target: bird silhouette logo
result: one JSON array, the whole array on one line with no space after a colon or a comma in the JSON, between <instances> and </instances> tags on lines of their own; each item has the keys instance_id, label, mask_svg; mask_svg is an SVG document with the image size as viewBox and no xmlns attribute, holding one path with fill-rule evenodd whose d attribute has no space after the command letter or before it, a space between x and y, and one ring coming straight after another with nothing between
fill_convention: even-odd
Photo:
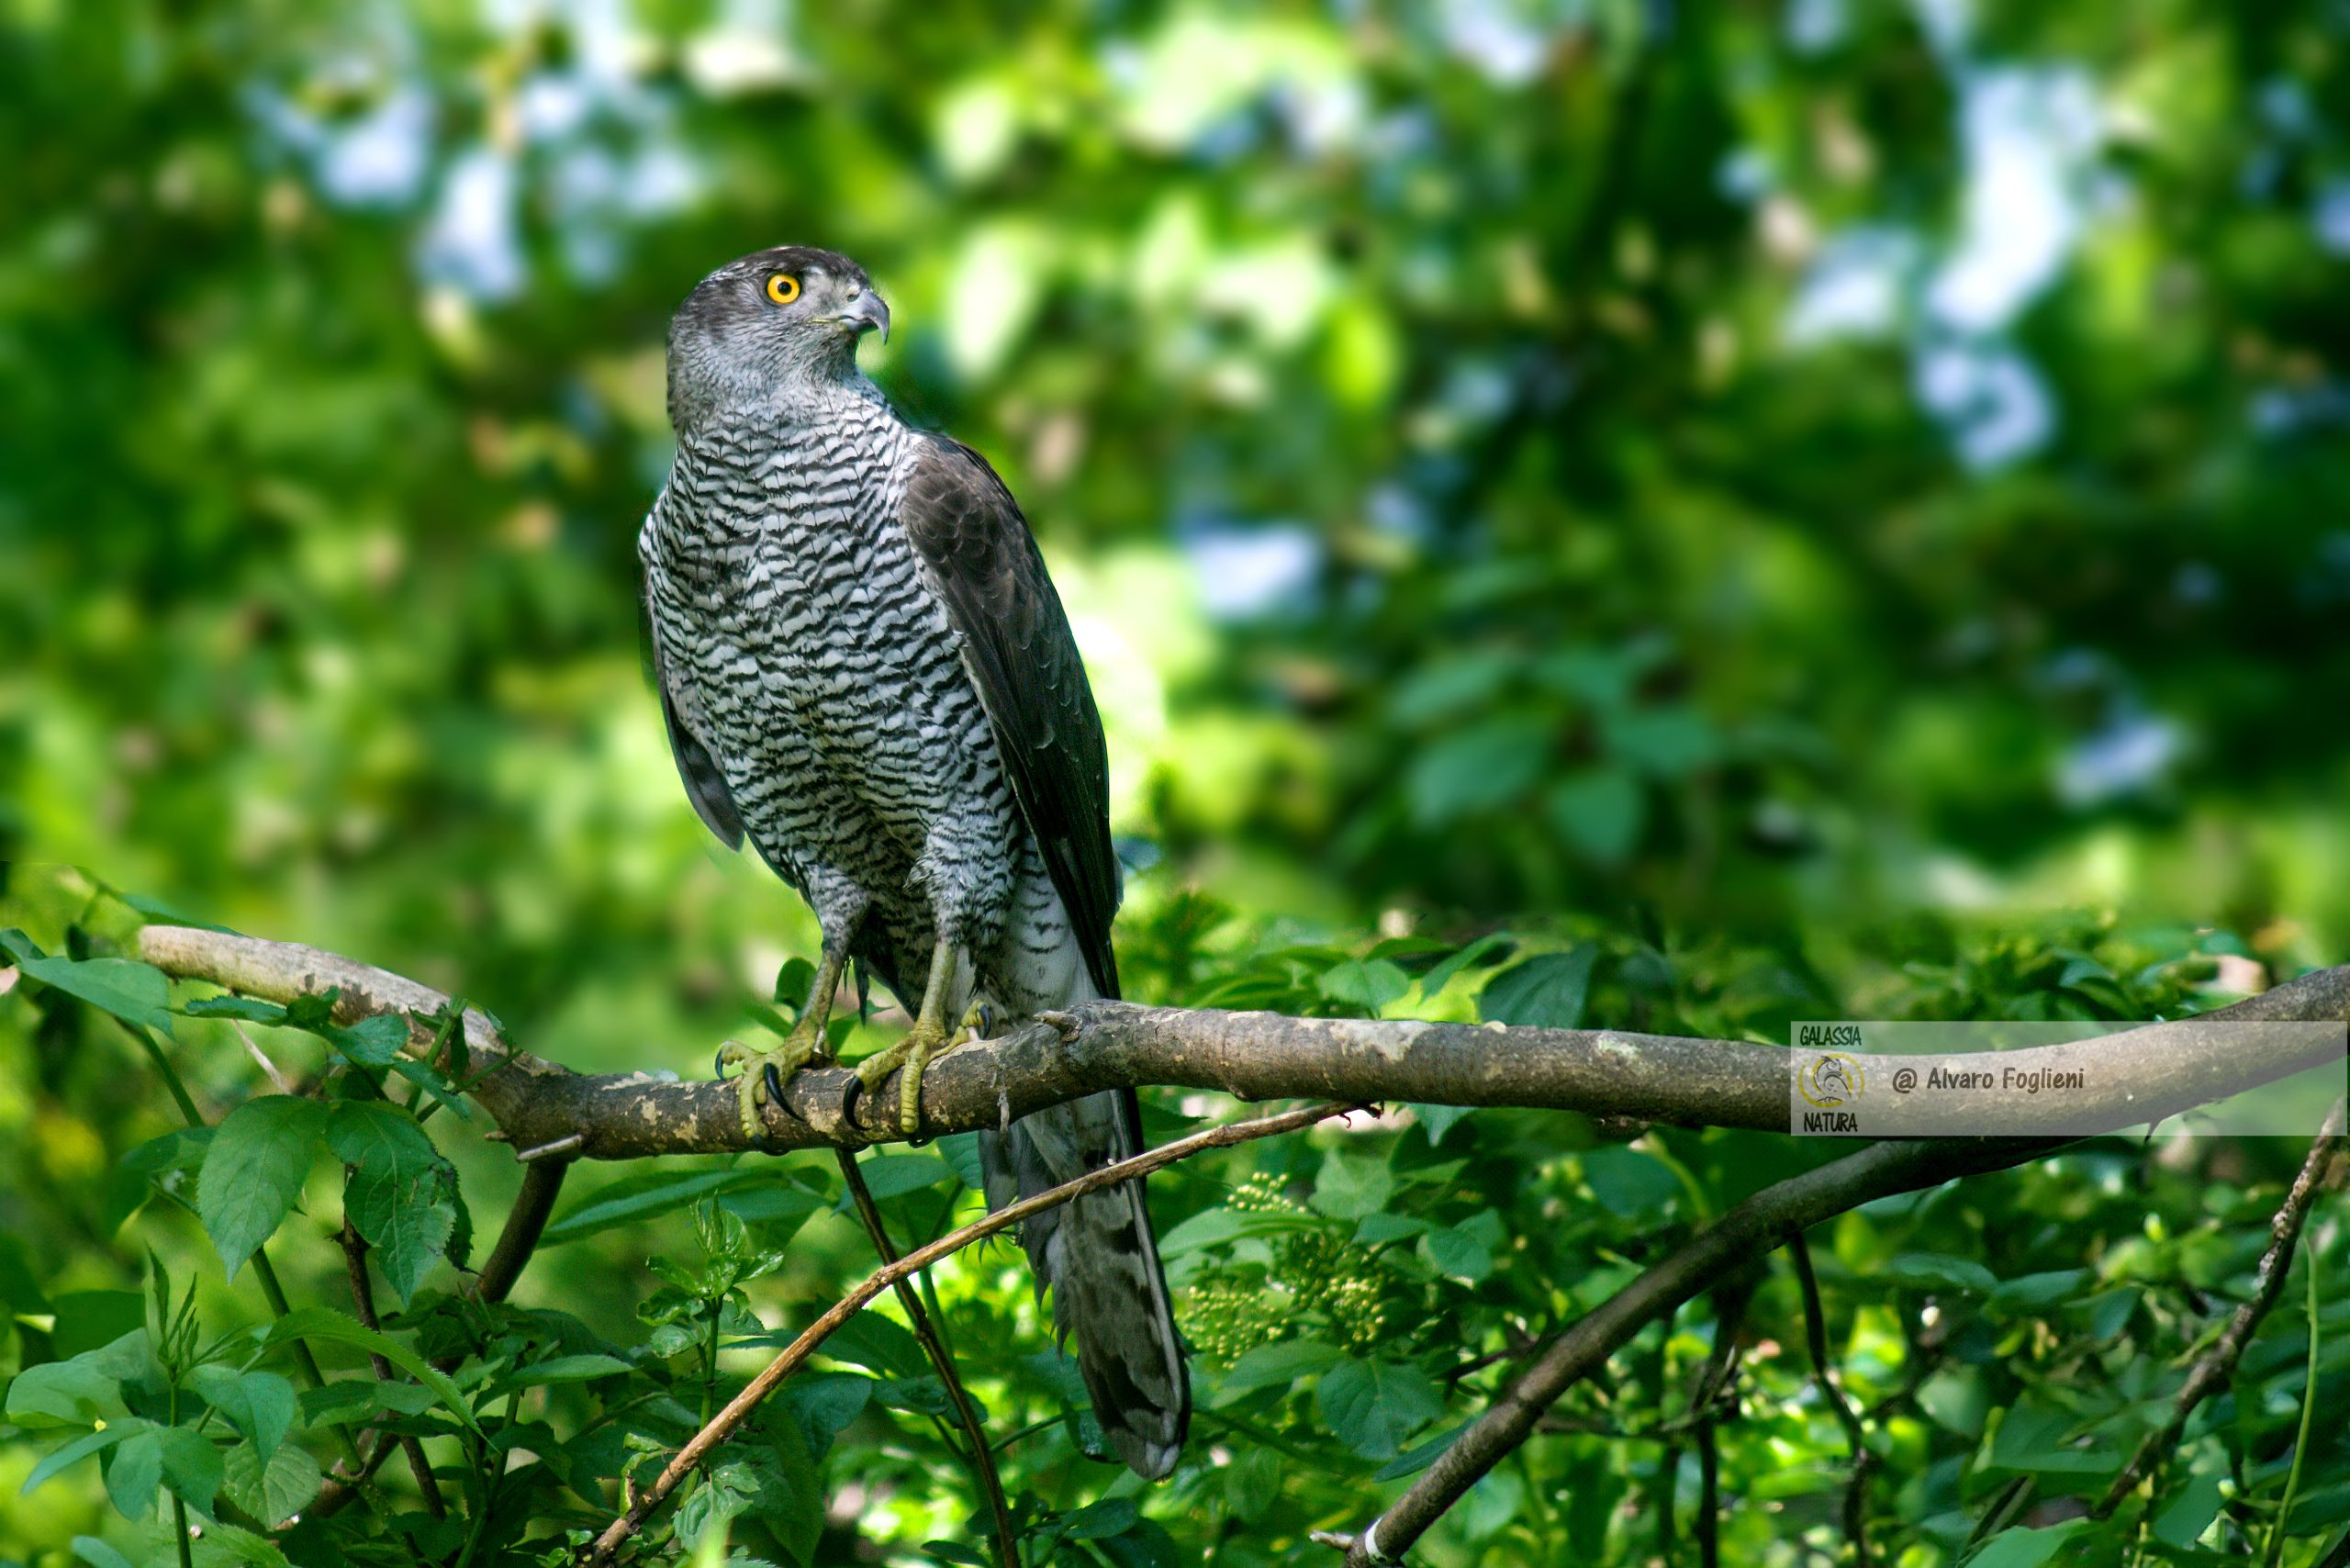
<instances>
[{"instance_id":1,"label":"bird silhouette logo","mask_svg":"<svg viewBox=\"0 0 2350 1568\"><path fill-rule=\"evenodd\" d=\"M1815 1107L1827 1110L1860 1101L1864 1090L1864 1074L1861 1063L1853 1057L1841 1053L1824 1053L1817 1056L1801 1070L1798 1085L1805 1100Z\"/></svg>"}]
</instances>

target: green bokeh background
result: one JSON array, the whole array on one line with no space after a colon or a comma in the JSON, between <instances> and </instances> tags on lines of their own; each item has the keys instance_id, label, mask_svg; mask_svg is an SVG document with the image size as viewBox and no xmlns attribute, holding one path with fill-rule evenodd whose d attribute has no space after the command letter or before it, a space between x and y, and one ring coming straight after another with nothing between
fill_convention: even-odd
<instances>
[{"instance_id":1,"label":"green bokeh background","mask_svg":"<svg viewBox=\"0 0 2350 1568\"><path fill-rule=\"evenodd\" d=\"M698 1070L814 927L757 862L720 852L677 788L643 666L632 536L667 462L661 339L668 310L710 266L783 240L842 248L870 269L899 328L864 364L905 411L985 451L1024 504L1067 599L1107 718L1137 993L1197 1002L1223 966L1283 943L1521 929L1632 934L1704 971L1712 1023L1770 1031L1796 1007L1864 1008L1977 930L2075 919L2121 933L2198 932L2272 978L2350 955L2350 15L2339 4L1774 5L907 6L742 0L427 0L349 6L0 0L0 862L73 865L210 920L361 956L489 1005L532 1047L582 1068ZM92 1065L0 1075L0 1134L17 1193L93 1180L122 1140L90 1106ZM51 1222L24 1195L2 1199L28 1234Z\"/></svg>"}]
</instances>

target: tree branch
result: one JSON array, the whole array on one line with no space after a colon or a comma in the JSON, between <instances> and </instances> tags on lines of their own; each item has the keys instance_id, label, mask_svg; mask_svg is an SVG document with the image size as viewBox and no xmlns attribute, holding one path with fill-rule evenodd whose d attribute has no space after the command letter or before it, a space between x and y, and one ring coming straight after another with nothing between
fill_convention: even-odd
<instances>
[{"instance_id":1,"label":"tree branch","mask_svg":"<svg viewBox=\"0 0 2350 1568\"><path fill-rule=\"evenodd\" d=\"M2218 1341L2194 1364L2162 1429L2146 1437L2093 1511L2092 1518L2106 1519L2146 1476L2161 1458L2177 1451L2188 1417L2207 1397L2227 1384L2255 1330L2281 1295L2300 1236L2329 1165L2344 1135L2345 1103L2336 1102L2314 1139L2302 1168L2272 1220L2270 1243L2257 1266L2254 1294L2237 1307Z\"/></svg>"},{"instance_id":2,"label":"tree branch","mask_svg":"<svg viewBox=\"0 0 2350 1568\"><path fill-rule=\"evenodd\" d=\"M1393 1563L1491 1468L1530 1436L1543 1413L1573 1383L1595 1372L1648 1323L1669 1313L1723 1276L1812 1225L1862 1203L2026 1161L2058 1146L2050 1140L1937 1140L1884 1142L1774 1185L1737 1206L1561 1334L1516 1383L1449 1447L1409 1490L1348 1546L1348 1568Z\"/></svg>"},{"instance_id":3,"label":"tree branch","mask_svg":"<svg viewBox=\"0 0 2350 1568\"><path fill-rule=\"evenodd\" d=\"M1617 1032L1330 1019L1091 1002L1058 1019L950 1052L930 1065L922 1087L919 1137L986 1127L1102 1090L1155 1085L1223 1091L1247 1100L1315 1098L1560 1109L1685 1125L1788 1131L1791 1052L1775 1046ZM2076 1095L2016 1096L2000 1109L2015 1137L2077 1133L2086 1120L2104 1117L2116 1128L2171 1115L2318 1064L2333 1054L2288 1030L2233 1035L2219 1023L2350 1020L2350 965L2310 973L2227 1009L2070 1045L1944 1058L1947 1064L2086 1072L2089 1088ZM584 1076L509 1046L487 1015L469 1009L464 1018L471 1060L484 1072L472 1090L515 1147L599 1159L735 1151L755 1147L740 1126L738 1095L732 1083L665 1081L644 1074ZM169 973L278 1001L339 990L338 1019L387 1013L431 1016L449 999L411 980L312 948L188 927L149 925L140 934L142 957ZM764 1149L860 1146L901 1138L893 1092L864 1095L848 1110L849 1070L820 1067L797 1073L767 1107ZM1908 1058L1860 1056L1870 1080ZM431 1033L417 1024L411 1048L427 1049Z\"/></svg>"},{"instance_id":4,"label":"tree branch","mask_svg":"<svg viewBox=\"0 0 2350 1568\"><path fill-rule=\"evenodd\" d=\"M1222 1126L1093 1170L1070 1182L1009 1204L912 1251L876 1271L803 1331L674 1455L653 1484L636 1495L626 1511L580 1556L583 1568L606 1562L708 1453L733 1435L767 1396L815 1352L822 1341L878 1294L949 1255L1038 1214L1126 1179L1141 1176L1196 1153L1299 1129L1361 1107L1344 1103L1324 1103L1241 1123Z\"/></svg>"}]
</instances>

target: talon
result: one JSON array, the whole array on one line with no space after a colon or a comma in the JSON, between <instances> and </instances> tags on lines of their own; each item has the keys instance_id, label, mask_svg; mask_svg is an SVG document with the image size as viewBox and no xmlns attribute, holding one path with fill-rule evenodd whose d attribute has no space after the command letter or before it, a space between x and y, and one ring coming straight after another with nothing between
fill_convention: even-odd
<instances>
[{"instance_id":1,"label":"talon","mask_svg":"<svg viewBox=\"0 0 2350 1568\"><path fill-rule=\"evenodd\" d=\"M768 1097L778 1108L782 1108L784 1098L783 1082L777 1066L771 1059L765 1066L764 1080Z\"/></svg>"}]
</instances>

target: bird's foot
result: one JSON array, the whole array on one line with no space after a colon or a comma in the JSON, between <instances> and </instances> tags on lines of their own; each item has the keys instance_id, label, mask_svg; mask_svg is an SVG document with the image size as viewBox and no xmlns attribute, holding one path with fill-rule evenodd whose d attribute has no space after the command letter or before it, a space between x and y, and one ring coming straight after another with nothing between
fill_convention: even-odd
<instances>
[{"instance_id":1,"label":"bird's foot","mask_svg":"<svg viewBox=\"0 0 2350 1568\"><path fill-rule=\"evenodd\" d=\"M746 1136L755 1143L764 1137L766 1129L760 1107L770 1100L781 1106L785 1083L805 1066L831 1060L829 1044L821 1029L804 1026L797 1024L777 1049L761 1051L731 1040L721 1045L714 1066L715 1075L723 1080L728 1065L739 1067L738 1090L742 1123Z\"/></svg>"},{"instance_id":2,"label":"bird's foot","mask_svg":"<svg viewBox=\"0 0 2350 1568\"><path fill-rule=\"evenodd\" d=\"M898 1042L861 1060L853 1070L865 1093L875 1094L892 1073L901 1073L899 1099L900 1131L910 1137L919 1127L919 1098L922 1074L932 1060L969 1038L970 1014L951 1038L945 1027L918 1019L908 1034Z\"/></svg>"}]
</instances>

